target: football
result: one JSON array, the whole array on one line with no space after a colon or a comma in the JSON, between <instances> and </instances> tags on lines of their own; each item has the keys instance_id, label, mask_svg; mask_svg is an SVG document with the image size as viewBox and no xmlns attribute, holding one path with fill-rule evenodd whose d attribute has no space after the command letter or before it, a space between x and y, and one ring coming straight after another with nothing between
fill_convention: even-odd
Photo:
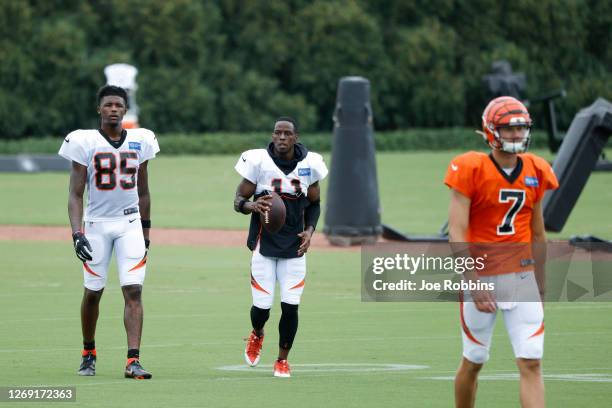
<instances>
[{"instance_id":1,"label":"football","mask_svg":"<svg viewBox=\"0 0 612 408\"><path fill-rule=\"evenodd\" d=\"M271 209L267 212L260 215L260 219L263 226L267 231L271 233L275 233L279 231L285 223L286 217L286 208L284 203L282 199L278 194L274 192L268 193L272 196L271 205Z\"/></svg>"}]
</instances>

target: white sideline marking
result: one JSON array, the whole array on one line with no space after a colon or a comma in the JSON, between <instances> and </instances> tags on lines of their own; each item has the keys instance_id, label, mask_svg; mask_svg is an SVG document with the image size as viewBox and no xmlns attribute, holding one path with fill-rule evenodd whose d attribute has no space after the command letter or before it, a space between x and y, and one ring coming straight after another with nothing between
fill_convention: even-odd
<instances>
[{"instance_id":1,"label":"white sideline marking","mask_svg":"<svg viewBox=\"0 0 612 408\"><path fill-rule=\"evenodd\" d=\"M543 376L544 380L553 381L580 382L607 383L612 383L612 374L604 373L599 374L597 373L585 373L583 374L578 373L574 374L544 374ZM498 374L479 375L479 380L501 381L514 381L519 380L519 373L500 373ZM456 378L453 376L436 376L434 377L421 377L421 379L435 380L452 381Z\"/></svg>"},{"instance_id":2,"label":"white sideline marking","mask_svg":"<svg viewBox=\"0 0 612 408\"><path fill-rule=\"evenodd\" d=\"M292 364L291 366L296 372L303 373L341 372L355 373L364 372L378 372L399 371L420 370L429 368L429 366L423 365L394 364L380 363L378 364L374 363L324 363L320 364ZM216 367L216 369L224 371L246 372L249 371L269 371L273 368L271 364L258 365L257 367L250 367L243 364L238 365L231 365Z\"/></svg>"}]
</instances>

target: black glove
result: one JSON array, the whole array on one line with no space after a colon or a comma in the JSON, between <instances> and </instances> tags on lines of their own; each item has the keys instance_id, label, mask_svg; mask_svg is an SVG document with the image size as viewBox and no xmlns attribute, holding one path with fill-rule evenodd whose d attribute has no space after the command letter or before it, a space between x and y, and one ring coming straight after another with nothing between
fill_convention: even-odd
<instances>
[{"instance_id":1,"label":"black glove","mask_svg":"<svg viewBox=\"0 0 612 408\"><path fill-rule=\"evenodd\" d=\"M148 251L150 244L150 240L148 239L143 240L145 241L145 246Z\"/></svg>"},{"instance_id":2,"label":"black glove","mask_svg":"<svg viewBox=\"0 0 612 408\"><path fill-rule=\"evenodd\" d=\"M83 262L89 261L93 260L91 255L92 251L91 245L83 233L79 231L72 234L73 239L75 252L77 257Z\"/></svg>"}]
</instances>

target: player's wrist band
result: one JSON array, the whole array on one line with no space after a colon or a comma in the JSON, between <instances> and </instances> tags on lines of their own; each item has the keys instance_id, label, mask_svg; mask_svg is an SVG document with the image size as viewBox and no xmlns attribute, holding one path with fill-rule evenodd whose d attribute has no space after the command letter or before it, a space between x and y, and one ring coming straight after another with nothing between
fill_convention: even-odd
<instances>
[{"instance_id":1,"label":"player's wrist band","mask_svg":"<svg viewBox=\"0 0 612 408\"><path fill-rule=\"evenodd\" d=\"M145 219L141 219L141 222L142 228L151 228L151 221L150 219L146 220Z\"/></svg>"},{"instance_id":2,"label":"player's wrist band","mask_svg":"<svg viewBox=\"0 0 612 408\"><path fill-rule=\"evenodd\" d=\"M238 207L239 212L244 213L244 206L248 200L244 199L243 199L239 202Z\"/></svg>"}]
</instances>

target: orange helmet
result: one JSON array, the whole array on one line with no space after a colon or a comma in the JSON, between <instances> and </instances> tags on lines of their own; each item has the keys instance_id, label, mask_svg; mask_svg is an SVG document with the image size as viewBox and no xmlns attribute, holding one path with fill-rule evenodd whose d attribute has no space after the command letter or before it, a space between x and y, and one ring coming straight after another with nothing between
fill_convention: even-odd
<instances>
[{"instance_id":1,"label":"orange helmet","mask_svg":"<svg viewBox=\"0 0 612 408\"><path fill-rule=\"evenodd\" d=\"M520 153L525 151L528 147L530 139L530 130L532 123L529 113L523 103L513 97L505 96L495 98L489 102L483 113L482 120L483 132L480 132L483 136L485 140L493 149L500 150L510 153ZM520 142L510 142L502 140L499 133L499 128L517 126L526 127L525 137Z\"/></svg>"}]
</instances>

